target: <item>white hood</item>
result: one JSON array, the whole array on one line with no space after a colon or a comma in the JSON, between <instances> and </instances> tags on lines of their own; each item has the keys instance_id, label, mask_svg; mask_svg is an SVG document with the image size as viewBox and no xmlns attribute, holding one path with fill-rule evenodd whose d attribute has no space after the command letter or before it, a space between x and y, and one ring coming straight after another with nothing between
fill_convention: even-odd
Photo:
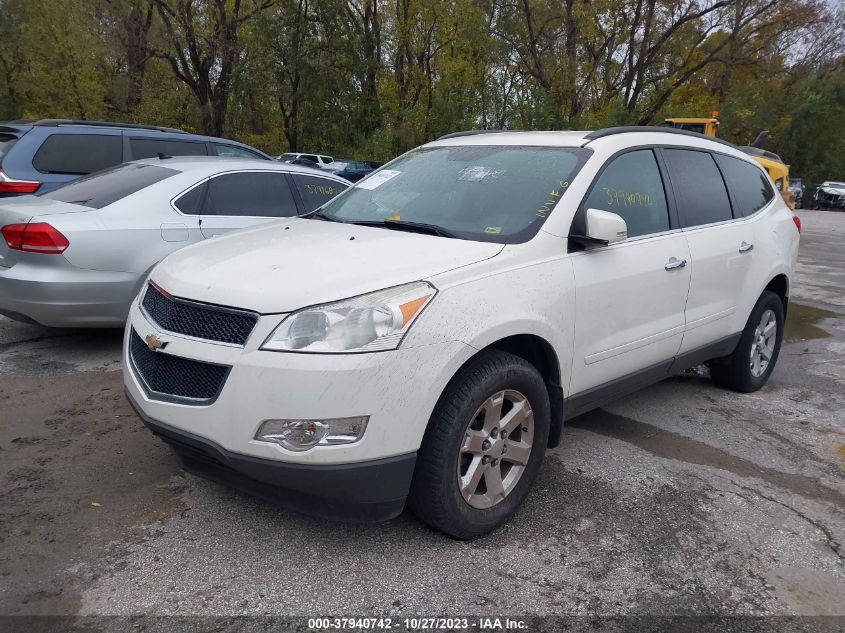
<instances>
[{"instance_id":1,"label":"white hood","mask_svg":"<svg viewBox=\"0 0 845 633\"><path fill-rule=\"evenodd\" d=\"M503 249L503 245L438 237L395 230L360 226L317 220L296 219L286 222L276 222L237 232L182 249L165 258L152 273L153 281L174 296L210 303L253 310L263 313L289 312L311 305L333 301L413 281L422 280L443 272L493 257Z\"/></svg>"}]
</instances>

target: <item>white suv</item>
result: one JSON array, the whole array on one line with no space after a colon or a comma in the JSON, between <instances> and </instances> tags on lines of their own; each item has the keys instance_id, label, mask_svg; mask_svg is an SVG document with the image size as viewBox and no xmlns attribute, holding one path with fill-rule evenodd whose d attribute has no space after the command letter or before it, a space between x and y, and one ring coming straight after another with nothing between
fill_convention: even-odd
<instances>
[{"instance_id":1,"label":"white suv","mask_svg":"<svg viewBox=\"0 0 845 633\"><path fill-rule=\"evenodd\" d=\"M616 128L595 132L459 133L410 151L326 204L309 219L293 219L246 230L178 251L159 264L132 308L126 335L125 380L127 395L147 425L175 448L189 471L278 500L296 509L331 518L380 521L398 515L406 504L426 522L458 538L476 537L501 525L527 497L548 447L557 446L564 420L704 361L717 384L746 393L763 387L777 361L801 226L762 169L735 146L688 132L663 128Z\"/></svg>"}]
</instances>

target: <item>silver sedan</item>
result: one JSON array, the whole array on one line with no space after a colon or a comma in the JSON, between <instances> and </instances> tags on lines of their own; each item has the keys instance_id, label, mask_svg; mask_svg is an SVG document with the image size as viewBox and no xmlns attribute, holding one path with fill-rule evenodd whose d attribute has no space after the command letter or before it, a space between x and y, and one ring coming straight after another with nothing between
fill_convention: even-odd
<instances>
[{"instance_id":1,"label":"silver sedan","mask_svg":"<svg viewBox=\"0 0 845 633\"><path fill-rule=\"evenodd\" d=\"M207 157L164 157L127 163L68 183L45 194L0 200L0 314L14 319L54 327L118 327L124 324L130 304L147 273L163 258L177 249L233 230L280 218L298 216L313 210L348 187L349 181L314 169L251 159Z\"/></svg>"}]
</instances>

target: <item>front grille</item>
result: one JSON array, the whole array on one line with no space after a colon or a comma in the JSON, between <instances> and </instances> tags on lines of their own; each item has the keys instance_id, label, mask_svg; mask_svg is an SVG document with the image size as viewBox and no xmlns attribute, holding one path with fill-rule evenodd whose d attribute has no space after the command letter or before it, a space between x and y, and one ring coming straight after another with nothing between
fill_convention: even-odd
<instances>
[{"instance_id":1,"label":"front grille","mask_svg":"<svg viewBox=\"0 0 845 633\"><path fill-rule=\"evenodd\" d=\"M258 315L254 313L220 306L206 305L168 296L159 291L154 285L150 284L143 298L142 305L149 318L165 331L197 338L241 346L245 344L257 321Z\"/></svg>"},{"instance_id":2,"label":"front grille","mask_svg":"<svg viewBox=\"0 0 845 633\"><path fill-rule=\"evenodd\" d=\"M187 359L151 350L133 328L130 337L129 353L133 366L151 398L168 401L189 401L194 404L210 404L218 397L231 367Z\"/></svg>"}]
</instances>

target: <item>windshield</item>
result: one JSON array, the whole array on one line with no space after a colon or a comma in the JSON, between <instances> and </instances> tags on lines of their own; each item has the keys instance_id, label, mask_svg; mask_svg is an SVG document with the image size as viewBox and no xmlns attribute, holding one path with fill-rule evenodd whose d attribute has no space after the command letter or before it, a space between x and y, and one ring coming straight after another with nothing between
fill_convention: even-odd
<instances>
[{"instance_id":1,"label":"windshield","mask_svg":"<svg viewBox=\"0 0 845 633\"><path fill-rule=\"evenodd\" d=\"M504 243L525 242L535 235L590 153L583 148L554 148L503 146L419 147L391 162L386 168L374 173L322 207L320 215L329 219L348 222L406 222L432 225L463 239Z\"/></svg>"}]
</instances>

